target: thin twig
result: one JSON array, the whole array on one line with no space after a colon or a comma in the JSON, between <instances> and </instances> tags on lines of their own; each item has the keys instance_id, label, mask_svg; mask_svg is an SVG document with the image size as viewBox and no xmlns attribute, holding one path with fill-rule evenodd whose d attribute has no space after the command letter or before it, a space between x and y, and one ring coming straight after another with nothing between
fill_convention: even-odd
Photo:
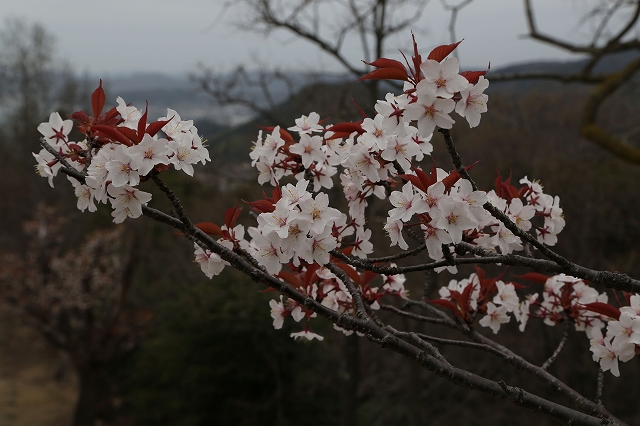
<instances>
[{"instance_id":1,"label":"thin twig","mask_svg":"<svg viewBox=\"0 0 640 426\"><path fill-rule=\"evenodd\" d=\"M564 328L563 337L560 342L558 346L552 355L543 363L541 367L543 370L547 370L556 360L558 356L562 351L568 339L569 335L569 330L571 322L565 319L565 324Z\"/></svg>"}]
</instances>

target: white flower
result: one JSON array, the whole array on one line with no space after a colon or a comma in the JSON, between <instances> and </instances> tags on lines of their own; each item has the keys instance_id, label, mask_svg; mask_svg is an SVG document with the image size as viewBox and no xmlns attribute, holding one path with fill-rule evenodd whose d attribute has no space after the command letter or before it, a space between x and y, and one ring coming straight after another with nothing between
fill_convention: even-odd
<instances>
[{"instance_id":1,"label":"white flower","mask_svg":"<svg viewBox=\"0 0 640 426\"><path fill-rule=\"evenodd\" d=\"M121 187L116 187L109 184L108 193L111 197L110 201L114 210L112 214L115 223L121 223L127 217L136 218L142 215L142 205L146 205L151 199L151 194L146 192L141 191L128 185L124 185Z\"/></svg>"},{"instance_id":2,"label":"white flower","mask_svg":"<svg viewBox=\"0 0 640 426\"><path fill-rule=\"evenodd\" d=\"M492 302L487 302L487 315L480 320L478 323L484 327L490 327L493 331L494 334L497 334L501 326L501 324L510 322L510 318L507 314L507 307L503 305L503 306L496 307Z\"/></svg>"},{"instance_id":3,"label":"white flower","mask_svg":"<svg viewBox=\"0 0 640 426\"><path fill-rule=\"evenodd\" d=\"M124 145L118 145L116 149L112 153L111 159L105 163L105 168L108 172L107 180L111 180L111 185L118 187L126 185L135 186L139 184L140 180L140 175L138 170L142 162L142 155L138 153L128 151Z\"/></svg>"},{"instance_id":4,"label":"white flower","mask_svg":"<svg viewBox=\"0 0 640 426\"><path fill-rule=\"evenodd\" d=\"M81 183L74 178L67 176L68 179L74 187L74 191L77 198L77 208L83 212L87 209L91 212L95 212L97 209L94 202L93 190L88 186Z\"/></svg>"},{"instance_id":5,"label":"white flower","mask_svg":"<svg viewBox=\"0 0 640 426\"><path fill-rule=\"evenodd\" d=\"M482 113L487 111L488 96L482 92L488 87L489 83L483 76L480 76L477 84L466 89L460 92L461 98L458 102L455 109L458 114L467 119L467 120L471 128L475 127L479 124Z\"/></svg>"},{"instance_id":6,"label":"white flower","mask_svg":"<svg viewBox=\"0 0 640 426\"><path fill-rule=\"evenodd\" d=\"M389 197L389 201L395 208L389 210L389 216L388 220L400 220L404 222L409 221L414 214L428 212L429 208L428 204L424 201L419 193L414 193L412 184L408 182L403 186L402 191L393 191Z\"/></svg>"},{"instance_id":7,"label":"white flower","mask_svg":"<svg viewBox=\"0 0 640 426\"><path fill-rule=\"evenodd\" d=\"M64 120L64 122L57 111L50 114L49 121L40 124L37 129L48 143L55 147L65 144L68 140L68 135L73 128L73 120Z\"/></svg>"},{"instance_id":8,"label":"white flower","mask_svg":"<svg viewBox=\"0 0 640 426\"><path fill-rule=\"evenodd\" d=\"M391 241L391 246L398 245L401 249L406 250L408 249L408 245L404 239L402 233L403 225L402 221L398 220L394 220L388 217L384 229L388 234Z\"/></svg>"},{"instance_id":9,"label":"white flower","mask_svg":"<svg viewBox=\"0 0 640 426\"><path fill-rule=\"evenodd\" d=\"M296 126L290 127L287 129L291 131L296 131L302 134L309 134L313 132L318 132L323 130L323 126L319 124L320 118L319 114L315 112L311 112L308 117L304 115L299 118L295 120Z\"/></svg>"},{"instance_id":10,"label":"white flower","mask_svg":"<svg viewBox=\"0 0 640 426\"><path fill-rule=\"evenodd\" d=\"M444 98L452 98L455 93L465 90L469 85L468 79L458 74L459 70L459 63L458 59L454 57L450 57L441 62L433 60L427 60L420 65L420 68L423 73L425 78L418 83L417 89L420 90L421 86L425 86L437 96Z\"/></svg>"},{"instance_id":11,"label":"white flower","mask_svg":"<svg viewBox=\"0 0 640 426\"><path fill-rule=\"evenodd\" d=\"M462 231L471 229L477 226L477 222L469 210L469 206L466 202L458 201L451 199L446 199L441 202L438 209L433 209L431 214L434 220L437 220L436 225L437 228L446 230L450 235L454 244L462 242Z\"/></svg>"},{"instance_id":12,"label":"white flower","mask_svg":"<svg viewBox=\"0 0 640 426\"><path fill-rule=\"evenodd\" d=\"M430 88L426 86L419 87L422 82L418 84L416 93L417 97L417 102L407 105L404 116L410 120L417 120L418 129L421 136L426 137L432 134L436 126L446 129L450 129L455 122L448 114L455 108L455 102L451 99L443 99L437 98Z\"/></svg>"},{"instance_id":13,"label":"white flower","mask_svg":"<svg viewBox=\"0 0 640 426\"><path fill-rule=\"evenodd\" d=\"M315 162L322 164L326 159L326 155L322 148L322 136L312 136L302 133L299 142L290 146L289 151L295 154L301 155L302 159L302 163L305 168L309 168L312 163Z\"/></svg>"},{"instance_id":14,"label":"white flower","mask_svg":"<svg viewBox=\"0 0 640 426\"><path fill-rule=\"evenodd\" d=\"M297 340L298 339L305 339L309 341L313 340L314 338L320 341L321 341L325 338L324 337L312 332L308 331L309 330L305 330L300 332L295 333L291 333L290 336L291 337Z\"/></svg>"},{"instance_id":15,"label":"white flower","mask_svg":"<svg viewBox=\"0 0 640 426\"><path fill-rule=\"evenodd\" d=\"M168 156L171 152L167 145L168 141L165 139L155 139L146 133L141 142L138 144L128 148L128 153L135 155L139 155L141 159L138 169L138 175L145 176L158 164L169 164L170 162Z\"/></svg>"},{"instance_id":16,"label":"white flower","mask_svg":"<svg viewBox=\"0 0 640 426\"><path fill-rule=\"evenodd\" d=\"M125 102L122 97L118 97L116 101L117 101L118 105L116 109L120 114L124 121L121 125L128 128L132 129L137 130L138 126L138 123L142 116L142 113L133 106L128 106Z\"/></svg>"},{"instance_id":17,"label":"white flower","mask_svg":"<svg viewBox=\"0 0 640 426\"><path fill-rule=\"evenodd\" d=\"M271 308L271 316L273 319L273 327L276 329L281 329L283 325L284 321L284 317L287 315L287 311L283 303L282 298L282 294L280 297L280 302L273 299L268 302Z\"/></svg>"},{"instance_id":18,"label":"white flower","mask_svg":"<svg viewBox=\"0 0 640 426\"><path fill-rule=\"evenodd\" d=\"M167 108L167 116L159 118L158 121L170 120L161 130L168 136L173 139L179 137L180 133L185 133L190 131L193 125L193 120L186 121L182 121L180 115L174 110Z\"/></svg>"},{"instance_id":19,"label":"white flower","mask_svg":"<svg viewBox=\"0 0 640 426\"><path fill-rule=\"evenodd\" d=\"M195 260L200 266L202 271L208 278L212 278L214 275L218 275L223 269L225 265L229 265L229 263L221 259L219 255L207 249L203 249L198 245L194 243L195 253L194 251ZM226 240L220 243L233 244L227 241Z\"/></svg>"},{"instance_id":20,"label":"white flower","mask_svg":"<svg viewBox=\"0 0 640 426\"><path fill-rule=\"evenodd\" d=\"M386 129L383 123L384 116L377 114L374 119L369 118L365 118L361 126L365 132L357 138L359 142L369 149L375 147L380 150L383 150L387 147L388 139L392 133Z\"/></svg>"},{"instance_id":21,"label":"white flower","mask_svg":"<svg viewBox=\"0 0 640 426\"><path fill-rule=\"evenodd\" d=\"M328 223L338 219L341 215L340 211L334 208L328 207L329 201L327 193L318 193L315 199L308 199L304 200L299 203L301 210L301 217L308 219L312 224L310 230L317 234L322 233Z\"/></svg>"}]
</instances>

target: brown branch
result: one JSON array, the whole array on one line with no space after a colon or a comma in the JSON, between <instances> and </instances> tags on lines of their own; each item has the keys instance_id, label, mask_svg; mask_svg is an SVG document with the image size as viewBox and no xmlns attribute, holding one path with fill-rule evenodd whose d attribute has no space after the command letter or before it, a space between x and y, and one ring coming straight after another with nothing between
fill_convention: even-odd
<instances>
[{"instance_id":1,"label":"brown branch","mask_svg":"<svg viewBox=\"0 0 640 426\"><path fill-rule=\"evenodd\" d=\"M626 143L620 139L606 132L596 124L599 109L606 99L614 92L625 82L629 80L640 68L640 57L628 64L625 68L618 72L610 75L592 91L583 106L582 121L580 131L583 136L624 160L636 164L640 164L640 149L634 147Z\"/></svg>"}]
</instances>

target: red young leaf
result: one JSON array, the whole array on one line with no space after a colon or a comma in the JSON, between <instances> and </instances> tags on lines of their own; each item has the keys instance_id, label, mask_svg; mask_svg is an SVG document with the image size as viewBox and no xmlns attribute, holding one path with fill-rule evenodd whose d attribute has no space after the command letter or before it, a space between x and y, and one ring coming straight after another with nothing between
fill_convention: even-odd
<instances>
[{"instance_id":1,"label":"red young leaf","mask_svg":"<svg viewBox=\"0 0 640 426\"><path fill-rule=\"evenodd\" d=\"M418 51L418 47L415 38L415 36L412 31L412 36L414 52L412 59L414 69L412 71L413 77L416 83L420 81L422 77L422 73L420 71L420 66L422 62L422 58Z\"/></svg>"},{"instance_id":2,"label":"red young leaf","mask_svg":"<svg viewBox=\"0 0 640 426\"><path fill-rule=\"evenodd\" d=\"M400 70L406 73L406 70L403 64L399 61L385 58L380 58L370 63L363 61L365 64L373 66L377 68L395 68Z\"/></svg>"},{"instance_id":3,"label":"red young leaf","mask_svg":"<svg viewBox=\"0 0 640 426\"><path fill-rule=\"evenodd\" d=\"M360 113L363 118L363 119L368 117L365 111L361 108L359 106L353 97L351 98L352 102L356 108Z\"/></svg>"},{"instance_id":4,"label":"red young leaf","mask_svg":"<svg viewBox=\"0 0 640 426\"><path fill-rule=\"evenodd\" d=\"M335 132L342 132L350 134L354 132L361 134L365 132L361 126L361 121L356 122L346 122L335 124L325 130Z\"/></svg>"},{"instance_id":5,"label":"red young leaf","mask_svg":"<svg viewBox=\"0 0 640 426\"><path fill-rule=\"evenodd\" d=\"M547 281L550 277L540 273L531 272L523 275L522 275L516 277L519 278L543 284Z\"/></svg>"},{"instance_id":6,"label":"red young leaf","mask_svg":"<svg viewBox=\"0 0 640 426\"><path fill-rule=\"evenodd\" d=\"M432 303L439 306L452 310L455 315L459 317L463 317L457 306L452 301L444 299L434 299L432 300L428 300L429 303Z\"/></svg>"},{"instance_id":7,"label":"red young leaf","mask_svg":"<svg viewBox=\"0 0 640 426\"><path fill-rule=\"evenodd\" d=\"M277 181L276 182L276 186L272 191L272 197L268 200L275 204L276 203L282 198L282 192L280 187Z\"/></svg>"},{"instance_id":8,"label":"red young leaf","mask_svg":"<svg viewBox=\"0 0 640 426\"><path fill-rule=\"evenodd\" d=\"M132 145L131 141L117 129L114 127L106 125L95 125L91 127L92 131L96 131L104 135L108 138L115 141L119 142L128 146Z\"/></svg>"},{"instance_id":9,"label":"red young leaf","mask_svg":"<svg viewBox=\"0 0 640 426\"><path fill-rule=\"evenodd\" d=\"M366 285L379 275L378 273L370 271L366 271L366 269L363 274L362 281L362 285Z\"/></svg>"},{"instance_id":10,"label":"red young leaf","mask_svg":"<svg viewBox=\"0 0 640 426\"><path fill-rule=\"evenodd\" d=\"M132 129L127 127L121 126L119 126L115 128L126 137L131 140L135 140L137 137L136 131Z\"/></svg>"},{"instance_id":11,"label":"red young leaf","mask_svg":"<svg viewBox=\"0 0 640 426\"><path fill-rule=\"evenodd\" d=\"M460 73L460 75L464 77L472 84L476 84L478 81L480 76L483 76L489 71L487 70L483 71L465 71Z\"/></svg>"},{"instance_id":12,"label":"red young leaf","mask_svg":"<svg viewBox=\"0 0 640 426\"><path fill-rule=\"evenodd\" d=\"M361 284L361 280L360 276L356 270L352 267L349 265L340 262L335 264L346 273L356 285L360 285Z\"/></svg>"},{"instance_id":13,"label":"red young leaf","mask_svg":"<svg viewBox=\"0 0 640 426\"><path fill-rule=\"evenodd\" d=\"M255 210L260 213L268 213L272 212L276 209L275 208L274 204L269 201L265 200L259 200L251 202L244 201L248 204Z\"/></svg>"},{"instance_id":14,"label":"red young leaf","mask_svg":"<svg viewBox=\"0 0 640 426\"><path fill-rule=\"evenodd\" d=\"M428 187L429 186L425 187L421 179L417 176L409 174L404 174L402 175L397 175L402 179L407 180L412 183L415 187L426 193Z\"/></svg>"},{"instance_id":15,"label":"red young leaf","mask_svg":"<svg viewBox=\"0 0 640 426\"><path fill-rule=\"evenodd\" d=\"M601 302L594 302L587 304L583 305L584 309L606 316L619 320L621 314L619 309L605 303Z\"/></svg>"},{"instance_id":16,"label":"red young leaf","mask_svg":"<svg viewBox=\"0 0 640 426\"><path fill-rule=\"evenodd\" d=\"M355 247L351 245L341 249L340 252L346 255L351 255L352 252L354 248Z\"/></svg>"},{"instance_id":17,"label":"red young leaf","mask_svg":"<svg viewBox=\"0 0 640 426\"><path fill-rule=\"evenodd\" d=\"M116 108L115 106L105 113L105 115L103 121L106 123L115 118L118 117L119 113ZM114 123L114 125L118 124L123 121L125 121L121 118L118 118L118 123Z\"/></svg>"},{"instance_id":18,"label":"red young leaf","mask_svg":"<svg viewBox=\"0 0 640 426\"><path fill-rule=\"evenodd\" d=\"M444 184L447 191L452 188L455 184L461 177L458 171L457 170L453 170L449 175L442 180L443 184ZM476 160L476 162L469 166L464 166L467 171L471 169L480 162Z\"/></svg>"},{"instance_id":19,"label":"red young leaf","mask_svg":"<svg viewBox=\"0 0 640 426\"><path fill-rule=\"evenodd\" d=\"M230 230L234 228L238 217L243 208L235 207L227 209L225 213L225 222L226 228Z\"/></svg>"},{"instance_id":20,"label":"red young leaf","mask_svg":"<svg viewBox=\"0 0 640 426\"><path fill-rule=\"evenodd\" d=\"M147 128L145 132L151 136L155 136L165 125L171 121L171 118L167 120L157 121L153 123L151 123Z\"/></svg>"},{"instance_id":21,"label":"red young leaf","mask_svg":"<svg viewBox=\"0 0 640 426\"><path fill-rule=\"evenodd\" d=\"M380 80L378 79L387 80L395 80L408 81L408 75L405 69L401 70L394 68L381 68L370 72L356 81L369 80Z\"/></svg>"},{"instance_id":22,"label":"red young leaf","mask_svg":"<svg viewBox=\"0 0 640 426\"><path fill-rule=\"evenodd\" d=\"M318 281L319 277L317 276L316 272L320 267L321 266L316 263L314 263L307 266L307 269L305 273L304 280L305 284L309 285L314 283Z\"/></svg>"},{"instance_id":23,"label":"red young leaf","mask_svg":"<svg viewBox=\"0 0 640 426\"><path fill-rule=\"evenodd\" d=\"M195 224L195 226L208 235L222 236L222 231L220 227L215 224L211 222L200 222L202 223Z\"/></svg>"},{"instance_id":24,"label":"red young leaf","mask_svg":"<svg viewBox=\"0 0 640 426\"><path fill-rule=\"evenodd\" d=\"M99 86L92 94L91 100L93 113L95 118L97 118L101 115L105 102L106 98L105 93L102 87L102 80L100 80Z\"/></svg>"},{"instance_id":25,"label":"red young leaf","mask_svg":"<svg viewBox=\"0 0 640 426\"><path fill-rule=\"evenodd\" d=\"M137 144L141 142L145 132L147 123L148 115L148 102L147 100L145 111L138 123L137 135L137 139L131 139L133 140L135 144Z\"/></svg>"},{"instance_id":26,"label":"red young leaf","mask_svg":"<svg viewBox=\"0 0 640 426\"><path fill-rule=\"evenodd\" d=\"M81 111L77 111L71 114L71 118L77 121L82 123L86 123L88 120L88 116L85 112Z\"/></svg>"},{"instance_id":27,"label":"red young leaf","mask_svg":"<svg viewBox=\"0 0 640 426\"><path fill-rule=\"evenodd\" d=\"M427 59L434 60L440 62L448 56L462 41L462 40L458 42L453 44L439 46L433 49L428 56Z\"/></svg>"},{"instance_id":28,"label":"red young leaf","mask_svg":"<svg viewBox=\"0 0 640 426\"><path fill-rule=\"evenodd\" d=\"M286 271L281 271L275 276L282 279L286 282L292 285L296 288L297 288L301 287L302 283L298 277L291 273Z\"/></svg>"}]
</instances>

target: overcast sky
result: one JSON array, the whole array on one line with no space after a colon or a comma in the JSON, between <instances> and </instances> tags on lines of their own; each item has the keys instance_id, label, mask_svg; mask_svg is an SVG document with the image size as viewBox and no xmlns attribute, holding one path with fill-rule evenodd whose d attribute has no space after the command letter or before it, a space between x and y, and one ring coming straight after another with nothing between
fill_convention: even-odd
<instances>
[{"instance_id":1,"label":"overcast sky","mask_svg":"<svg viewBox=\"0 0 640 426\"><path fill-rule=\"evenodd\" d=\"M113 0L105 1L83 0L5 0L0 3L0 15L3 19L20 18L43 24L56 38L57 56L65 59L80 70L103 77L138 71L153 71L177 74L193 71L199 61L220 71L227 70L240 63L259 64L283 68L341 70L339 64L306 42L297 40L286 32L276 32L267 38L238 29L234 24L242 21L247 12L239 6L231 6L221 15L225 0ZM532 60L577 58L563 51L521 37L526 31L522 0L476 0L459 14L456 37L465 39L459 49L463 68L484 68L490 61L492 68ZM589 0L533 0L540 30L562 38L585 40L589 27L577 25ZM415 26L418 41L425 54L436 45L450 42L447 30L448 16L438 0L431 0L420 23ZM402 38L390 41L389 46L409 47L410 35L408 31ZM356 42L348 44L350 57L360 59L362 54ZM454 4L461 0L448 0ZM395 57L393 51L386 56Z\"/></svg>"}]
</instances>

